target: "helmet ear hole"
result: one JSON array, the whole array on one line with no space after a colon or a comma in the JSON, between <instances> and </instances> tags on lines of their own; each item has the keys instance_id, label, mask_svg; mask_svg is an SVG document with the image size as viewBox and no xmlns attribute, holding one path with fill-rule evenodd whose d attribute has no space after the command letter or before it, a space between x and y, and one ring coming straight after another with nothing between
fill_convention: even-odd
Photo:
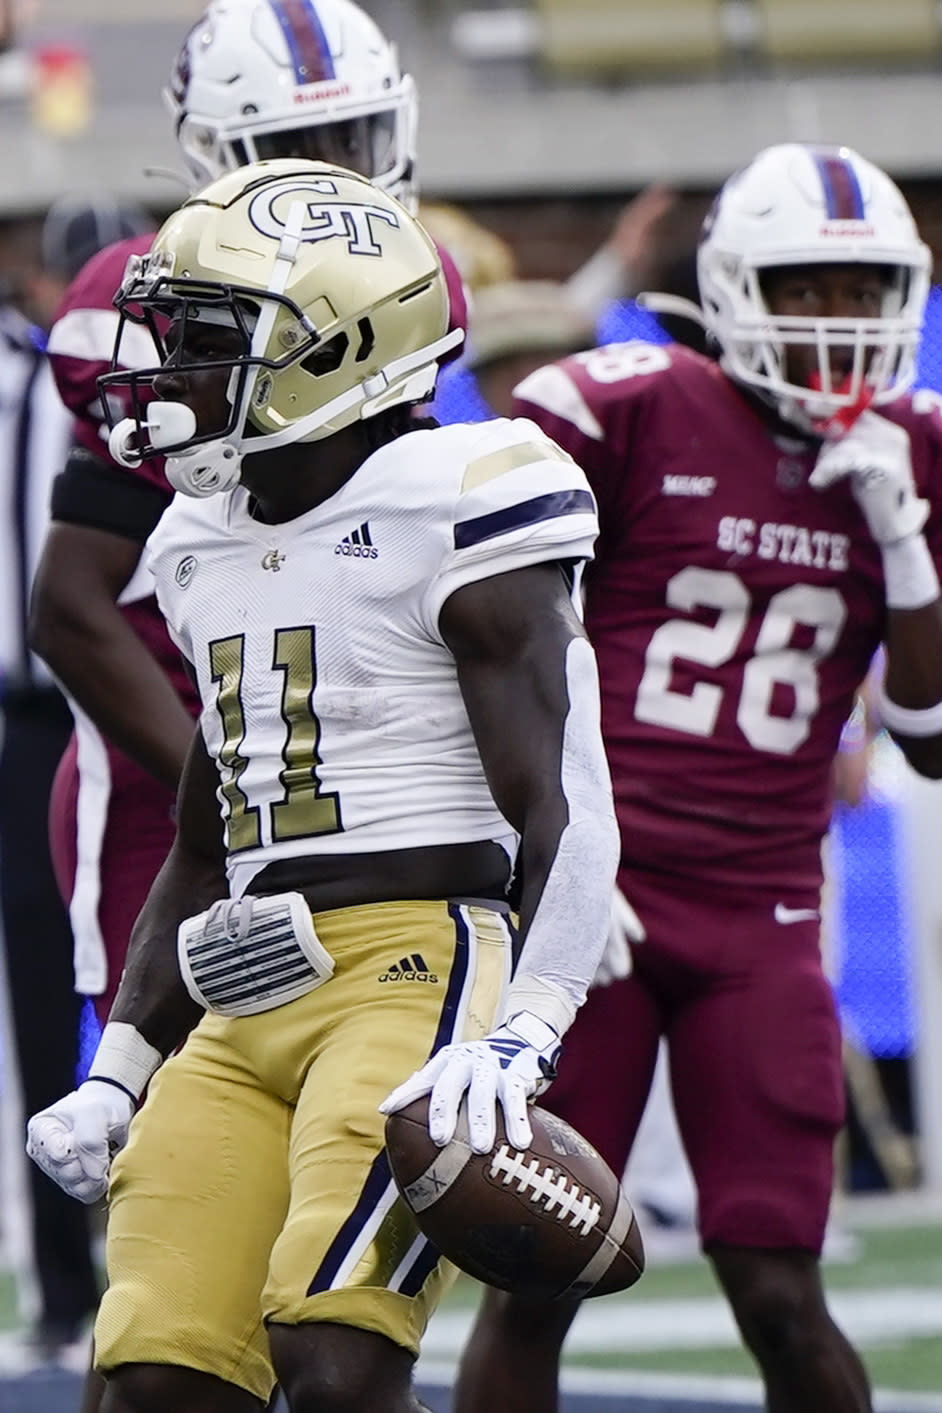
<instances>
[{"instance_id":1,"label":"helmet ear hole","mask_svg":"<svg viewBox=\"0 0 942 1413\"><path fill-rule=\"evenodd\" d=\"M316 377L336 372L341 365L349 347L349 338L345 332L341 332L320 345L303 359L300 365L304 370Z\"/></svg>"}]
</instances>

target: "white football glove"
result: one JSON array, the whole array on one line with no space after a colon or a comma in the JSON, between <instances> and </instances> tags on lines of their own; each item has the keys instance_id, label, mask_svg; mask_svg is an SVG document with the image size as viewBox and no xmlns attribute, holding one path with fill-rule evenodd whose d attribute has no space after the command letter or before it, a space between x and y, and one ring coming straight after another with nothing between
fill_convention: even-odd
<instances>
[{"instance_id":1,"label":"white football glove","mask_svg":"<svg viewBox=\"0 0 942 1413\"><path fill-rule=\"evenodd\" d=\"M871 535L881 548L920 533L929 514L929 504L917 496L913 478L909 435L903 428L869 410L862 413L843 437L822 447L809 483L815 490L823 490L849 476L853 495L865 518Z\"/></svg>"},{"instance_id":2,"label":"white football glove","mask_svg":"<svg viewBox=\"0 0 942 1413\"><path fill-rule=\"evenodd\" d=\"M27 1128L27 1153L65 1192L88 1205L107 1194L111 1157L125 1145L135 1105L130 1095L114 1084L90 1078L74 1091L31 1118Z\"/></svg>"},{"instance_id":3,"label":"white football glove","mask_svg":"<svg viewBox=\"0 0 942 1413\"><path fill-rule=\"evenodd\" d=\"M474 1153L488 1153L496 1141L496 1105L502 1107L507 1140L515 1149L528 1149L533 1137L527 1110L527 1100L543 1092L555 1075L561 1040L556 1029L529 1011L520 1011L494 1032L480 1040L448 1045L392 1092L380 1106L382 1114L393 1113L426 1094L430 1094L428 1125L431 1139L440 1146L450 1142L455 1133L460 1105L467 1093L469 1140Z\"/></svg>"},{"instance_id":4,"label":"white football glove","mask_svg":"<svg viewBox=\"0 0 942 1413\"><path fill-rule=\"evenodd\" d=\"M629 944L644 942L646 934L644 927L634 909L617 886L612 896L610 926L605 947L594 976L590 984L590 988L605 986L630 975L632 970L632 956Z\"/></svg>"}]
</instances>

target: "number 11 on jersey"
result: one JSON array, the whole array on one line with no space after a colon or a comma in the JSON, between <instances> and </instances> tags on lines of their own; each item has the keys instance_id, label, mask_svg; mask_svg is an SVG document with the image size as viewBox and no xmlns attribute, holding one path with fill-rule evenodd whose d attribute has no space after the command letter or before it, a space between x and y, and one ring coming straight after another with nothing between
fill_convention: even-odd
<instances>
[{"instance_id":1,"label":"number 11 on jersey","mask_svg":"<svg viewBox=\"0 0 942 1413\"><path fill-rule=\"evenodd\" d=\"M338 793L322 791L317 769L321 763L319 752L320 724L312 708L316 678L315 631L313 626L275 630L271 669L282 673L281 716L286 728L282 756L284 765L279 774L284 796L271 804L271 838L273 843L343 830ZM242 692L245 656L244 634L212 642L209 647L211 680L219 685L216 705L222 722L223 740L217 757L226 777L219 788L229 811L225 823L227 849L231 852L262 846L260 807L251 804L241 782L250 760L245 753L246 726Z\"/></svg>"}]
</instances>

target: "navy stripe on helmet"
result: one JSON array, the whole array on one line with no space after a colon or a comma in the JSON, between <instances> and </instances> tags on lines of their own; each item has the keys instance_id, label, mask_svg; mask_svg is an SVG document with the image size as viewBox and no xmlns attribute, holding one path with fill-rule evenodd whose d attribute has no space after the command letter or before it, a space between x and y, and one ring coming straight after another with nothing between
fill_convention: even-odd
<instances>
[{"instance_id":1,"label":"navy stripe on helmet","mask_svg":"<svg viewBox=\"0 0 942 1413\"><path fill-rule=\"evenodd\" d=\"M865 215L863 198L857 176L850 161L836 153L817 152L814 157L822 183L826 203L828 220L862 220Z\"/></svg>"},{"instance_id":2,"label":"navy stripe on helmet","mask_svg":"<svg viewBox=\"0 0 942 1413\"><path fill-rule=\"evenodd\" d=\"M283 32L291 55L297 81L299 85L321 82L335 77L335 69L328 41L313 0L269 0Z\"/></svg>"}]
</instances>

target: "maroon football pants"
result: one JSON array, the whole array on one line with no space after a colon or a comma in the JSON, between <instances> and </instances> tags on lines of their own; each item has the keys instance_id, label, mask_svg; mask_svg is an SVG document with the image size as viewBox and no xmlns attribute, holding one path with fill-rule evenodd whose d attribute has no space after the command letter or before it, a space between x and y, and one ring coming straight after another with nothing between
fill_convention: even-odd
<instances>
[{"instance_id":1,"label":"maroon football pants","mask_svg":"<svg viewBox=\"0 0 942 1413\"><path fill-rule=\"evenodd\" d=\"M834 1139L843 1121L844 1095L839 1026L832 990L820 964L818 920L801 914L817 908L817 897L751 895L745 878L740 896L699 894L688 881L624 871L619 883L646 926L647 940L634 948L634 972L628 979L591 991L564 1043L559 1075L540 1102L579 1128L619 1174L624 1170L644 1109L661 1034L668 1040L672 1086L678 1122L698 1189L701 1242L766 1247L801 1247L820 1253L832 1190Z\"/></svg>"},{"instance_id":2,"label":"maroon football pants","mask_svg":"<svg viewBox=\"0 0 942 1413\"><path fill-rule=\"evenodd\" d=\"M120 979L131 931L153 881L168 852L174 836L172 792L116 752L110 750L111 785L98 864L100 887L98 918L107 961L107 979L104 991L92 998L101 1024L105 1023ZM67 904L71 901L76 878L79 778L76 737L74 733L55 777L50 808L50 841L57 882Z\"/></svg>"}]
</instances>

